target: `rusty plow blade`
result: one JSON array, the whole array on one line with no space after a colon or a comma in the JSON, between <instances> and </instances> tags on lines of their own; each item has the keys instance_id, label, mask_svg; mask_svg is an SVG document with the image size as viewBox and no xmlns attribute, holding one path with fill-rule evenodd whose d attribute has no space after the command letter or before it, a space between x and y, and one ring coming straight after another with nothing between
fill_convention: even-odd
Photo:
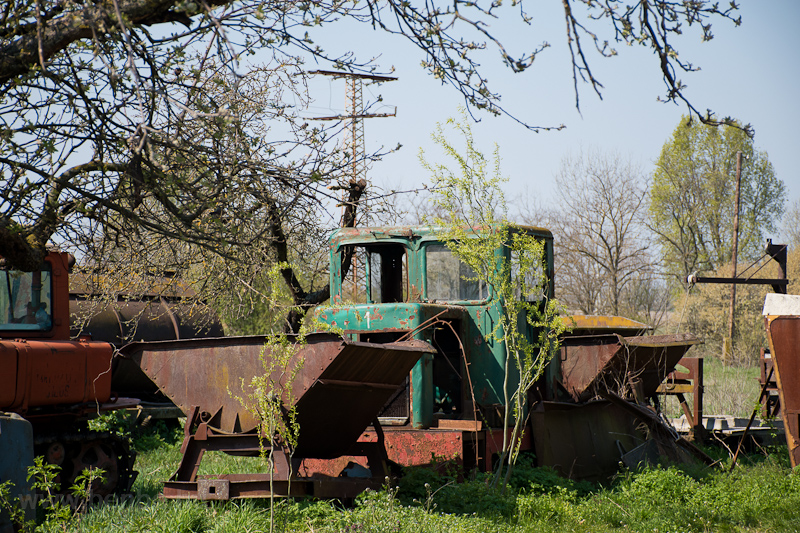
<instances>
[{"instance_id":1,"label":"rusty plow blade","mask_svg":"<svg viewBox=\"0 0 800 533\"><path fill-rule=\"evenodd\" d=\"M305 344L271 347L265 337L230 337L130 344L123 349L123 355L135 363L188 416L181 464L173 478L165 484L164 497L214 499L300 495L295 491L319 497L348 497L375 483L376 479L366 478L362 487L356 480L322 482L296 477L294 462L304 458L329 459L359 452L357 439L369 425L376 422L378 414L390 397L402 384L422 354L435 351L429 344L416 340L386 344L352 342L330 334L314 334L307 337ZM298 428L297 445L292 449L270 436L260 439L256 432L258 421L239 399L252 398L254 377L261 382L263 394L280 399L284 413L294 409ZM198 478L197 473L203 452L212 450L241 455L259 455L265 445L284 457L276 461L276 472L268 484L262 478L265 474ZM360 450L362 455L371 457L370 464L383 463L382 438L374 449ZM372 474L382 484L386 468L379 465ZM280 488L291 483L293 488L285 494ZM263 391L264 384L272 385L273 390Z\"/></svg>"},{"instance_id":2,"label":"rusty plow blade","mask_svg":"<svg viewBox=\"0 0 800 533\"><path fill-rule=\"evenodd\" d=\"M617 335L603 335L566 338L561 349L563 386L576 402L584 402L608 392L623 396L640 395L644 398L654 396L659 386L691 346L700 343L700 339L691 334L675 334L673 335L623 337Z\"/></svg>"}]
</instances>

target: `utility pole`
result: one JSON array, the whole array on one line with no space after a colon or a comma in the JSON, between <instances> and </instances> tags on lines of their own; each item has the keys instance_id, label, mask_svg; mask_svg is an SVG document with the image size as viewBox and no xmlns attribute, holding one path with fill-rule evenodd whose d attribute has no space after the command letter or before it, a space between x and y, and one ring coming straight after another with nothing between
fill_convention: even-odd
<instances>
[{"instance_id":1,"label":"utility pole","mask_svg":"<svg viewBox=\"0 0 800 533\"><path fill-rule=\"evenodd\" d=\"M737 272L738 246L740 195L742 152L737 150L736 157L736 179L735 202L733 233L732 260L732 278L736 278ZM735 312L736 284L732 283L731 288L728 329L728 335L723 341L723 362L727 364L731 361L733 353L733 341L735 326Z\"/></svg>"},{"instance_id":2,"label":"utility pole","mask_svg":"<svg viewBox=\"0 0 800 533\"><path fill-rule=\"evenodd\" d=\"M345 142L345 147L350 159L350 183L359 183L362 178L367 185L367 169L363 119L368 118L396 117L396 107L394 113L374 114L364 113L362 91L362 82L366 80L379 83L398 80L396 77L381 76L346 72L318 70L309 73L330 76L337 78L346 78L346 114L326 117L315 117L315 120L347 120L347 136ZM351 268L352 274L353 300L358 301L359 286L358 269L358 257L353 253ZM368 196L368 186L364 191L360 206L364 215L362 221L364 225L369 225ZM342 201L342 224L344 221L345 203L348 199L344 195ZM343 195L347 194L347 187L342 187ZM358 212L356 211L356 221Z\"/></svg>"},{"instance_id":3,"label":"utility pole","mask_svg":"<svg viewBox=\"0 0 800 533\"><path fill-rule=\"evenodd\" d=\"M356 183L363 179L367 182L367 167L363 118L380 118L396 116L396 108L394 113L372 114L364 113L362 91L362 82L366 80L379 83L393 81L397 81L396 77L381 76L346 72L318 70L309 73L330 76L337 78L346 78L346 114L326 117L314 117L315 120L347 120L347 136L345 142L346 151L350 159L350 179ZM366 202L364 200L364 212L367 213ZM363 197L366 198L366 191Z\"/></svg>"}]
</instances>

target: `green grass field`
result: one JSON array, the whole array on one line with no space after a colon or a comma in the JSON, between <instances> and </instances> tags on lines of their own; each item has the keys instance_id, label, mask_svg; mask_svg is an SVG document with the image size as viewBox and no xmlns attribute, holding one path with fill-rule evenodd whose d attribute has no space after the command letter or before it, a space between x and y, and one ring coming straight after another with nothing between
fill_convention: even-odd
<instances>
[{"instance_id":1,"label":"green grass field","mask_svg":"<svg viewBox=\"0 0 800 533\"><path fill-rule=\"evenodd\" d=\"M759 377L759 369L755 366L748 367L736 366L725 366L716 357L704 357L704 385L703 410L705 415L728 415L747 419L751 414L758 400L760 392ZM662 399L662 404L665 414L670 417L680 417L682 412L676 398L672 395ZM687 394L687 400L691 406L693 401L691 394Z\"/></svg>"},{"instance_id":2,"label":"green grass field","mask_svg":"<svg viewBox=\"0 0 800 533\"><path fill-rule=\"evenodd\" d=\"M740 459L737 467L730 473L730 456L724 448L707 447L707 452L721 460L717 468L665 466L636 472L622 471L605 485L563 480L550 470L532 467L533 459L523 456L505 493L491 489L480 474L458 483L454 475L438 474L429 469L408 470L404 476L380 492L365 493L347 508L335 502L306 500L284 501L257 500L216 503L159 500L161 482L170 476L179 462L181 430L157 425L136 437L138 479L133 488L133 499L91 507L88 512L70 519L40 520L37 531L125 532L426 532L478 532L713 531L800 531L800 474L791 471L784 441ZM758 398L757 370L725 367L714 360L706 361L706 413L748 416ZM257 458L239 458L209 452L204 459L200 473L265 472L265 461Z\"/></svg>"},{"instance_id":3,"label":"green grass field","mask_svg":"<svg viewBox=\"0 0 800 533\"><path fill-rule=\"evenodd\" d=\"M635 472L622 472L606 485L565 480L546 469L532 467L531 458L523 457L505 494L489 488L480 475L458 484L454 477L423 469L410 470L394 486L362 495L353 506L343 507L335 502L303 500L274 502L274 515L270 513L270 500L213 503L158 500L161 483L176 467L179 456L179 433L166 431L137 437L139 475L132 500L92 507L86 514L67 520L40 523L38 531L124 532L251 532L263 531L320 532L477 532L714 531L800 531L800 475L792 473L784 445L745 457L731 474L727 471L730 461L724 449L712 448L706 450L722 459L719 468L666 466ZM247 460L209 453L203 470L216 473L250 470L264 463L257 459Z\"/></svg>"}]
</instances>

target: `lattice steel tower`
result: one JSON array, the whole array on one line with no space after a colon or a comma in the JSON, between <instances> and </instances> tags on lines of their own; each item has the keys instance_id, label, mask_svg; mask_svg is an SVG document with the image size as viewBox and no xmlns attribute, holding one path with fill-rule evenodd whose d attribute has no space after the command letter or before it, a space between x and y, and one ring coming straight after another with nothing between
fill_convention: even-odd
<instances>
[{"instance_id":1,"label":"lattice steel tower","mask_svg":"<svg viewBox=\"0 0 800 533\"><path fill-rule=\"evenodd\" d=\"M348 129L347 147L351 160L351 177L356 181L362 179L366 179L366 165L365 156L366 152L364 134L362 84L362 78L351 75L346 77L346 92L347 104L346 111L351 117Z\"/></svg>"},{"instance_id":2,"label":"lattice steel tower","mask_svg":"<svg viewBox=\"0 0 800 533\"><path fill-rule=\"evenodd\" d=\"M369 114L364 113L362 90L362 82L366 80L380 83L382 82L395 81L397 77L391 77L334 71L317 70L309 73L331 76L338 78L346 78L346 114L326 117L315 117L316 120L348 120L346 128L347 135L345 141L345 148L350 160L350 172L349 177L356 181L363 179L368 182L364 127L363 118L393 117L397 113Z\"/></svg>"}]
</instances>

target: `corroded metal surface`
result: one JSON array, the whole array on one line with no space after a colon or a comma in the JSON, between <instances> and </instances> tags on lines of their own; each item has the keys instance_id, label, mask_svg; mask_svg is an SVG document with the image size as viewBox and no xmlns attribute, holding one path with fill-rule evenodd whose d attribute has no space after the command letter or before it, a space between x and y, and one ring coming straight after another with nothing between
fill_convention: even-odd
<instances>
[{"instance_id":1,"label":"corroded metal surface","mask_svg":"<svg viewBox=\"0 0 800 533\"><path fill-rule=\"evenodd\" d=\"M257 422L243 409L235 396L243 396L241 379L249 380L261 366L258 358L265 341L263 337L235 338L135 343L123 347L121 355L139 367L158 387L172 401L186 414L192 405L197 405L210 416L222 409L218 426L225 431L246 431L254 428Z\"/></svg>"},{"instance_id":2,"label":"corroded metal surface","mask_svg":"<svg viewBox=\"0 0 800 533\"><path fill-rule=\"evenodd\" d=\"M640 383L644 397L652 396L663 381L691 346L700 342L698 338L690 334L674 334L676 335L621 337L617 335L574 337L565 339L561 352L563 384L575 401L586 401L596 396L603 391L620 392L629 388L632 379Z\"/></svg>"},{"instance_id":3,"label":"corroded metal surface","mask_svg":"<svg viewBox=\"0 0 800 533\"><path fill-rule=\"evenodd\" d=\"M225 336L220 319L209 310L190 305L158 298L154 300L140 301L121 301L96 309L96 302L78 299L71 294L70 305L70 315L76 319L87 318L86 324L79 328L77 324L71 324L71 333L73 337L83 334L90 335L93 339L112 343L119 347L131 341L150 341L216 337Z\"/></svg>"},{"instance_id":4,"label":"corroded metal surface","mask_svg":"<svg viewBox=\"0 0 800 533\"><path fill-rule=\"evenodd\" d=\"M786 437L789 450L792 467L800 466L800 349L800 317L794 316L782 316L778 317L770 316L767 320L767 330L772 358L779 392L781 411L783 417Z\"/></svg>"},{"instance_id":5,"label":"corroded metal surface","mask_svg":"<svg viewBox=\"0 0 800 533\"><path fill-rule=\"evenodd\" d=\"M113 347L108 343L75 341L44 341L19 339L15 341L0 341L0 409L24 413L30 408L47 406L77 404L89 402L107 402L110 397L110 369Z\"/></svg>"},{"instance_id":6,"label":"corroded metal surface","mask_svg":"<svg viewBox=\"0 0 800 533\"><path fill-rule=\"evenodd\" d=\"M503 429L481 429L471 430L434 428L419 430L407 426L383 428L384 441L388 459L392 462L404 467L416 467L450 463L460 464L466 471L476 467L479 471L491 471L493 464L493 460L502 449L503 437ZM366 457L350 454L331 460L305 459L299 472L303 475L321 474L333 476L339 475L355 464L367 468ZM378 443L378 436L374 428L369 428L358 438L358 443ZM527 430L521 442L521 450L528 450L532 448L532 438ZM510 427L507 431L510 437L512 431Z\"/></svg>"},{"instance_id":7,"label":"corroded metal surface","mask_svg":"<svg viewBox=\"0 0 800 533\"><path fill-rule=\"evenodd\" d=\"M532 413L533 432L538 465L552 468L565 477L598 480L606 479L617 471L620 460L624 452L632 450L644 442L644 435L637 429L635 420L622 409L606 401L595 401L587 404L577 405L558 402L541 402Z\"/></svg>"},{"instance_id":8,"label":"corroded metal surface","mask_svg":"<svg viewBox=\"0 0 800 533\"><path fill-rule=\"evenodd\" d=\"M289 354L285 364L277 365L263 337L236 337L132 344L123 348L123 355L137 364L157 384L161 391L186 413L193 406L197 406L211 425L225 432L246 432L256 428L257 422L239 400L250 395L249 384L254 376L270 372L277 389L274 393L282 398L285 407L296 406L300 431L296 457L335 457L346 452L375 417L391 395L403 382L413 366L422 354L433 349L425 343L413 341L385 345L344 341L340 337L327 334L316 334L308 337L306 344Z\"/></svg>"},{"instance_id":9,"label":"corroded metal surface","mask_svg":"<svg viewBox=\"0 0 800 533\"><path fill-rule=\"evenodd\" d=\"M367 478L360 479L344 478L316 477L312 479L283 480L271 479L269 474L227 474L229 475L205 476L191 482L177 481L164 482L163 497L169 499L196 499L206 501L223 501L231 499L283 497L347 498L354 498L366 489L379 490L384 481Z\"/></svg>"},{"instance_id":10,"label":"corroded metal surface","mask_svg":"<svg viewBox=\"0 0 800 533\"><path fill-rule=\"evenodd\" d=\"M558 402L540 402L532 413L533 431L538 465L551 467L562 475L570 478L600 480L608 479L617 472L621 460L634 466L647 457L631 458L637 455L634 451L647 442L651 444L653 453L671 462L713 462L709 457L684 439L678 437L649 409L623 399L612 393L604 393L606 399L577 405Z\"/></svg>"},{"instance_id":11,"label":"corroded metal surface","mask_svg":"<svg viewBox=\"0 0 800 533\"><path fill-rule=\"evenodd\" d=\"M652 329L651 327L646 324L623 317L619 316L593 315L572 315L565 317L566 323L572 327L573 332L578 332L579 334L598 333L616 333L624 335L633 335L642 333Z\"/></svg>"},{"instance_id":12,"label":"corroded metal surface","mask_svg":"<svg viewBox=\"0 0 800 533\"><path fill-rule=\"evenodd\" d=\"M297 381L294 388L300 431L296 452L297 456L327 458L336 457L344 453L374 419L393 393L397 390L422 354L434 350L426 343L417 340L391 344L345 343L334 354L329 346L333 342L319 343L312 360L305 356L305 362L300 372L302 379Z\"/></svg>"},{"instance_id":13,"label":"corroded metal surface","mask_svg":"<svg viewBox=\"0 0 800 533\"><path fill-rule=\"evenodd\" d=\"M428 466L437 461L454 461L461 464L465 458L465 447L477 434L482 442L485 432L468 432L456 430L441 430L435 429L421 430L405 427L403 428L384 428L385 447L389 460L401 466ZM337 476L353 465L368 467L365 457L351 454L347 454L332 460L304 459L300 469L300 474L306 476L318 474ZM374 429L368 428L358 439L358 443L378 443L378 437ZM475 461L473 456L466 459Z\"/></svg>"}]
</instances>

